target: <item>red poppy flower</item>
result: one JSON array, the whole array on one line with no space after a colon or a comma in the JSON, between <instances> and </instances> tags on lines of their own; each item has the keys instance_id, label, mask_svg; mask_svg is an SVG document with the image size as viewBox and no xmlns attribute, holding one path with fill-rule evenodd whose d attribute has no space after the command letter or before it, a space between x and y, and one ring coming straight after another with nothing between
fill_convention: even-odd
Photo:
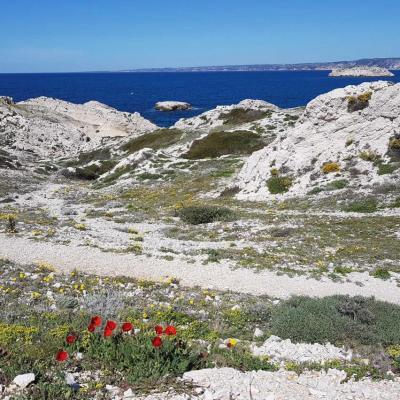
<instances>
[{"instance_id":1,"label":"red poppy flower","mask_svg":"<svg viewBox=\"0 0 400 400\"><path fill-rule=\"evenodd\" d=\"M117 323L115 321L109 320L108 320L106 324L106 329L108 329L112 331L117 328Z\"/></svg>"},{"instance_id":2,"label":"red poppy flower","mask_svg":"<svg viewBox=\"0 0 400 400\"><path fill-rule=\"evenodd\" d=\"M89 323L95 327L97 327L101 326L102 322L102 318L99 316L95 316L91 318L91 323Z\"/></svg>"},{"instance_id":3,"label":"red poppy flower","mask_svg":"<svg viewBox=\"0 0 400 400\"><path fill-rule=\"evenodd\" d=\"M158 326L154 326L156 327L154 328L157 335L161 335L163 332L163 327L159 325L156 325Z\"/></svg>"},{"instance_id":4,"label":"red poppy flower","mask_svg":"<svg viewBox=\"0 0 400 400\"><path fill-rule=\"evenodd\" d=\"M168 336L173 336L177 334L177 331L175 327L173 326L167 326L164 331L164 333Z\"/></svg>"},{"instance_id":5,"label":"red poppy flower","mask_svg":"<svg viewBox=\"0 0 400 400\"><path fill-rule=\"evenodd\" d=\"M157 336L156 337L152 339L152 343L153 347L157 348L162 346L162 342L163 343L161 338Z\"/></svg>"},{"instance_id":6,"label":"red poppy flower","mask_svg":"<svg viewBox=\"0 0 400 400\"><path fill-rule=\"evenodd\" d=\"M112 335L113 331L113 330L106 327L104 331L104 337L108 337Z\"/></svg>"},{"instance_id":7,"label":"red poppy flower","mask_svg":"<svg viewBox=\"0 0 400 400\"><path fill-rule=\"evenodd\" d=\"M126 322L122 324L122 328L121 328L123 332L127 332L132 331L133 327L132 323L128 322Z\"/></svg>"},{"instance_id":8,"label":"red poppy flower","mask_svg":"<svg viewBox=\"0 0 400 400\"><path fill-rule=\"evenodd\" d=\"M93 333L95 331L96 327L95 325L91 324L89 324L88 327L88 331Z\"/></svg>"},{"instance_id":9,"label":"red poppy flower","mask_svg":"<svg viewBox=\"0 0 400 400\"><path fill-rule=\"evenodd\" d=\"M60 350L56 355L56 359L58 362L62 362L66 361L69 357L68 353L66 351L62 350Z\"/></svg>"},{"instance_id":10,"label":"red poppy flower","mask_svg":"<svg viewBox=\"0 0 400 400\"><path fill-rule=\"evenodd\" d=\"M73 344L77 339L78 338L74 335L73 334L69 334L68 336L67 334L66 341L69 344Z\"/></svg>"}]
</instances>

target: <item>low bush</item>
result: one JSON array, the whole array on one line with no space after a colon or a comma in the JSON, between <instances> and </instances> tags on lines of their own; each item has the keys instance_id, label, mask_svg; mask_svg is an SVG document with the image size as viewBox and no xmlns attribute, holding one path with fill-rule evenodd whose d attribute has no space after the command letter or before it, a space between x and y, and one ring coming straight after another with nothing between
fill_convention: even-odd
<instances>
[{"instance_id":1,"label":"low bush","mask_svg":"<svg viewBox=\"0 0 400 400\"><path fill-rule=\"evenodd\" d=\"M380 159L380 155L377 153L373 151L369 150L365 150L360 153L359 156L362 160L370 162L376 162Z\"/></svg>"},{"instance_id":2,"label":"low bush","mask_svg":"<svg viewBox=\"0 0 400 400\"><path fill-rule=\"evenodd\" d=\"M377 201L374 199L364 199L366 200L354 202L350 204L344 208L344 211L349 212L370 213L377 211Z\"/></svg>"},{"instance_id":3,"label":"low bush","mask_svg":"<svg viewBox=\"0 0 400 400\"><path fill-rule=\"evenodd\" d=\"M343 179L339 180L336 180L329 183L326 188L328 190L339 190L344 188L348 186L349 182L347 180Z\"/></svg>"},{"instance_id":4,"label":"low bush","mask_svg":"<svg viewBox=\"0 0 400 400\"><path fill-rule=\"evenodd\" d=\"M202 139L196 140L193 142L188 152L182 157L189 159L193 159L216 158L221 156L230 154L239 155L248 155L264 147L266 143L264 141L259 135L253 132L241 130L232 132L220 131L212 132Z\"/></svg>"},{"instance_id":5,"label":"low bush","mask_svg":"<svg viewBox=\"0 0 400 400\"><path fill-rule=\"evenodd\" d=\"M322 172L325 174L340 172L340 166L338 163L334 162L327 162L329 163L325 163L322 167Z\"/></svg>"},{"instance_id":6,"label":"low bush","mask_svg":"<svg viewBox=\"0 0 400 400\"><path fill-rule=\"evenodd\" d=\"M390 138L389 146L391 149L400 150L400 138L392 138L391 140Z\"/></svg>"},{"instance_id":7,"label":"low bush","mask_svg":"<svg viewBox=\"0 0 400 400\"><path fill-rule=\"evenodd\" d=\"M217 221L226 221L233 220L235 216L234 212L228 208L224 207L212 206L190 206L188 207L183 207L177 211L178 216L185 222L194 225L210 223Z\"/></svg>"},{"instance_id":8,"label":"low bush","mask_svg":"<svg viewBox=\"0 0 400 400\"><path fill-rule=\"evenodd\" d=\"M373 93L371 92L367 92L357 96L350 96L348 99L348 112L353 112L362 110L369 106L369 102L371 98Z\"/></svg>"},{"instance_id":9,"label":"low bush","mask_svg":"<svg viewBox=\"0 0 400 400\"><path fill-rule=\"evenodd\" d=\"M396 170L400 167L399 166L395 164L387 163L382 163L378 164L378 174L380 175L391 174Z\"/></svg>"},{"instance_id":10,"label":"low bush","mask_svg":"<svg viewBox=\"0 0 400 400\"><path fill-rule=\"evenodd\" d=\"M370 273L370 275L380 279L386 280L390 278L391 275L390 274L389 270L386 268L381 267L377 267L375 270Z\"/></svg>"},{"instance_id":11,"label":"low bush","mask_svg":"<svg viewBox=\"0 0 400 400\"><path fill-rule=\"evenodd\" d=\"M400 306L375 300L371 298L340 296L332 296L319 299L304 297L295 297L284 302L273 310L271 321L271 330L273 334L286 339L290 339L296 342L321 343L329 342L338 345L354 343L359 344L389 345L400 343Z\"/></svg>"},{"instance_id":12,"label":"low bush","mask_svg":"<svg viewBox=\"0 0 400 400\"><path fill-rule=\"evenodd\" d=\"M267 180L267 187L268 189L271 194L281 194L287 192L290 188L292 186L293 182L292 178L287 176L273 176Z\"/></svg>"}]
</instances>

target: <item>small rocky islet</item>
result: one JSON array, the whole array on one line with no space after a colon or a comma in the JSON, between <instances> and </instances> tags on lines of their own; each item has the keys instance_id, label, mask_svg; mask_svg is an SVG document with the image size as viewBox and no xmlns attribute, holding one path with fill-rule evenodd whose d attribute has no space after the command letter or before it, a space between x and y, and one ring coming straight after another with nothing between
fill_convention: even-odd
<instances>
[{"instance_id":1,"label":"small rocky islet","mask_svg":"<svg viewBox=\"0 0 400 400\"><path fill-rule=\"evenodd\" d=\"M136 113L122 112L95 101L79 104L42 97L16 103L9 97L0 97L0 293L0 396L5 399L38 398L44 393L65 397L104 399L347 399L394 399L400 391L400 275L399 266L400 214L400 84L378 81L338 89L317 97L304 107L283 109L264 101L248 99L234 105L218 107L194 117L182 119L169 128L161 128ZM95 314L118 325L110 337L104 337L102 327L88 333L88 322ZM153 331L158 326L176 328L176 337ZM120 329L125 321L136 328L125 333ZM69 355L65 362L55 356L61 349ZM164 346L154 347L154 336L159 337ZM120 363L111 358L109 351L119 355ZM72 335L76 340L71 344L65 340Z\"/></svg>"}]
</instances>

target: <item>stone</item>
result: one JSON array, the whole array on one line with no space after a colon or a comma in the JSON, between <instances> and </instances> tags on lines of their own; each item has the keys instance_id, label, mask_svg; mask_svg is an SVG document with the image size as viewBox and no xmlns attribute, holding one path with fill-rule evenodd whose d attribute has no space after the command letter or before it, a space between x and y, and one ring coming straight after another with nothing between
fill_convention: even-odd
<instances>
[{"instance_id":1,"label":"stone","mask_svg":"<svg viewBox=\"0 0 400 400\"><path fill-rule=\"evenodd\" d=\"M35 374L33 373L25 373L27 374L22 374L15 377L13 381L18 387L22 388L26 388L30 383L34 382L35 378Z\"/></svg>"}]
</instances>

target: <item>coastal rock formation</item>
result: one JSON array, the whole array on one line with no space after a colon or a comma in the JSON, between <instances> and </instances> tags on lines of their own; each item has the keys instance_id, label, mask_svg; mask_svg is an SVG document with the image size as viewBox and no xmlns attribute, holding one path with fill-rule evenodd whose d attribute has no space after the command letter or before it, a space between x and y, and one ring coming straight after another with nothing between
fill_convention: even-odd
<instances>
[{"instance_id":1,"label":"coastal rock formation","mask_svg":"<svg viewBox=\"0 0 400 400\"><path fill-rule=\"evenodd\" d=\"M241 199L264 200L277 197L286 197L303 195L312 190L322 190L340 180L341 184L367 187L376 183L381 183L398 178L398 174L385 174L386 170L394 171L399 167L400 131L400 84L379 81L334 90L318 97L309 103L296 126L278 134L277 138L268 146L252 154L247 160L238 176L236 183L241 190L237 197Z\"/></svg>"},{"instance_id":2,"label":"coastal rock formation","mask_svg":"<svg viewBox=\"0 0 400 400\"><path fill-rule=\"evenodd\" d=\"M191 118L185 119L181 119L175 123L174 128L191 131L201 130L202 131L210 131L211 129L218 128L229 125L238 125L263 119L270 115L273 112L279 111L279 107L265 101L261 100L246 99L237 104L222 106L217 106L216 108Z\"/></svg>"},{"instance_id":3,"label":"coastal rock formation","mask_svg":"<svg viewBox=\"0 0 400 400\"><path fill-rule=\"evenodd\" d=\"M358 66L359 67L347 68L342 68L334 69L328 76L335 77L392 77L395 75L387 69L380 67Z\"/></svg>"},{"instance_id":4,"label":"coastal rock formation","mask_svg":"<svg viewBox=\"0 0 400 400\"><path fill-rule=\"evenodd\" d=\"M157 102L155 105L155 109L159 111L168 111L187 110L192 108L192 107L190 103L177 101L163 101L161 102Z\"/></svg>"},{"instance_id":5,"label":"coastal rock formation","mask_svg":"<svg viewBox=\"0 0 400 400\"><path fill-rule=\"evenodd\" d=\"M32 99L14 104L11 98L3 96L0 100L0 141L8 151L27 153L41 158L71 155L90 149L103 143L107 138L129 136L137 136L157 128L157 126L142 117L137 113L120 112L115 109L95 101L91 101L84 104L75 104L60 100L44 97Z\"/></svg>"}]
</instances>

